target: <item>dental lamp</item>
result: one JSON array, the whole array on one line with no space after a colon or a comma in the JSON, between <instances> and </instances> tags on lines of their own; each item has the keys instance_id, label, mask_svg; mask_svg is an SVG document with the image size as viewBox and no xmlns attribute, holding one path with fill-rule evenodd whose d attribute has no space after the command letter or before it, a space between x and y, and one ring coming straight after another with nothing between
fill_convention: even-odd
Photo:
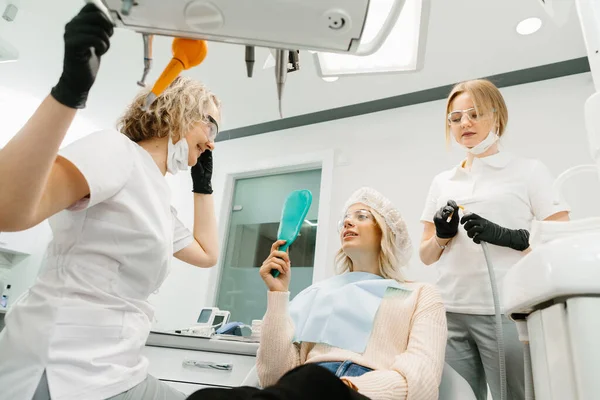
<instances>
[{"instance_id":1,"label":"dental lamp","mask_svg":"<svg viewBox=\"0 0 600 400\"><path fill-rule=\"evenodd\" d=\"M431 0L255 0L249 1L223 0L85 0L95 4L107 14L116 27L133 30L142 34L144 46L144 73L138 84L143 87L152 63L152 36L156 35L245 45L244 57L248 77L252 77L255 60L255 46L273 49L276 62L275 72L280 113L282 96L287 74L300 69L299 50L313 50L318 72L322 77L367 73L381 73L415 71L422 67L426 28Z\"/></svg>"}]
</instances>

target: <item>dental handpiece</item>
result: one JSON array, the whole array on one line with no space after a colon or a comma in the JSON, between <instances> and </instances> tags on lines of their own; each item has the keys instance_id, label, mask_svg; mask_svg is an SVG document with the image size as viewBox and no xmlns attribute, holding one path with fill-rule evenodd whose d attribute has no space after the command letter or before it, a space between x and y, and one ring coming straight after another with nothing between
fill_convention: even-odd
<instances>
[{"instance_id":1,"label":"dental handpiece","mask_svg":"<svg viewBox=\"0 0 600 400\"><path fill-rule=\"evenodd\" d=\"M137 82L138 86L145 87L146 85L145 81L150 70L152 65L152 49L153 39L154 35L146 34L142 34L144 47L144 66L143 75L140 81Z\"/></svg>"},{"instance_id":2,"label":"dental handpiece","mask_svg":"<svg viewBox=\"0 0 600 400\"><path fill-rule=\"evenodd\" d=\"M284 87L286 81L287 73L287 65L288 61L287 50L278 49L276 52L276 62L275 69L277 89L278 97L279 109L280 117L283 118L282 109L282 99Z\"/></svg>"},{"instance_id":3,"label":"dental handpiece","mask_svg":"<svg viewBox=\"0 0 600 400\"><path fill-rule=\"evenodd\" d=\"M253 70L255 62L255 47L253 46L246 46L245 49L245 60L247 72L247 77L251 78L253 75Z\"/></svg>"}]
</instances>

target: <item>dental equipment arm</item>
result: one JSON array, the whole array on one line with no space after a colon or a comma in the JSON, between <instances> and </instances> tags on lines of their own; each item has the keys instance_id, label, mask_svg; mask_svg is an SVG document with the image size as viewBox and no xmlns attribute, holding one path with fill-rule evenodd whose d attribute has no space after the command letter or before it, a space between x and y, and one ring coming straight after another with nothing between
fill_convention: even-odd
<instances>
[{"instance_id":1,"label":"dental equipment arm","mask_svg":"<svg viewBox=\"0 0 600 400\"><path fill-rule=\"evenodd\" d=\"M144 35L144 75L138 83L142 85L150 67L151 37L156 34L190 39L218 41L245 45L245 59L248 78L253 75L254 55L254 46L276 49L276 81L280 116L283 116L281 104L287 73L299 69L298 49L316 50L365 56L374 54L383 44L394 27L404 7L406 0L392 0L386 17L371 41L364 40L368 13L373 12L370 0L317 0L293 1L255 0L251 2L240 2L236 0L214 0L210 2L199 0L184 1L144 0L142 7L132 0L84 0L100 7L117 26L133 30ZM421 0L425 3L431 0ZM152 95L148 101L152 102Z\"/></svg>"},{"instance_id":2,"label":"dental equipment arm","mask_svg":"<svg viewBox=\"0 0 600 400\"><path fill-rule=\"evenodd\" d=\"M146 0L138 2L130 0L84 0L100 6L117 26L142 33L239 44L246 46L256 46L274 49L301 49L349 54L370 55L376 52L383 44L388 35L394 27L404 7L406 0L391 0L385 20L370 41L365 41L365 28L369 11L373 11L369 0L306 0L301 2L293 1L255 0L251 2L241 2L237 0L214 0L210 2L201 0Z\"/></svg>"}]
</instances>

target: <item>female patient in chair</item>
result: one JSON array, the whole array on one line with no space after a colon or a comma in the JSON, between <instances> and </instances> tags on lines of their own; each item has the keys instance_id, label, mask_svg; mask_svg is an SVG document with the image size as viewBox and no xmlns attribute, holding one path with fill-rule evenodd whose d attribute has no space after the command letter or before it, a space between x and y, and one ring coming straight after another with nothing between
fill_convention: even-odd
<instances>
[{"instance_id":1,"label":"female patient in chair","mask_svg":"<svg viewBox=\"0 0 600 400\"><path fill-rule=\"evenodd\" d=\"M288 289L291 277L291 264L287 253L277 250L284 242L278 241L273 245L272 252L260 269L260 273L268 288L268 307L262 324L260 347L258 351L257 370L261 386L266 387L274 384L288 371L300 365L314 363L332 371L349 387L374 400L437 399L444 362L444 355L447 332L444 306L436 289L428 284L409 282L403 278L402 270L408 263L412 249L406 226L400 214L391 202L373 189L363 188L354 193L346 204L339 228L341 247L336 257L339 275L308 287L290 302ZM273 268L281 272L276 279L270 273Z\"/></svg>"}]
</instances>

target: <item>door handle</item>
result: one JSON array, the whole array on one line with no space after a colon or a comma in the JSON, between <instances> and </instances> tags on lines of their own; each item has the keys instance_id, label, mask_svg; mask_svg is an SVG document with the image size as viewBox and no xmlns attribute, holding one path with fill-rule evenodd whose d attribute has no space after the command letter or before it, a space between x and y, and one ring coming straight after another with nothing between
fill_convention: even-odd
<instances>
[{"instance_id":1,"label":"door handle","mask_svg":"<svg viewBox=\"0 0 600 400\"><path fill-rule=\"evenodd\" d=\"M233 364L229 363L217 363L208 361L195 360L187 359L182 362L182 366L190 366L199 368L212 369L226 371L231 371L233 368Z\"/></svg>"}]
</instances>

